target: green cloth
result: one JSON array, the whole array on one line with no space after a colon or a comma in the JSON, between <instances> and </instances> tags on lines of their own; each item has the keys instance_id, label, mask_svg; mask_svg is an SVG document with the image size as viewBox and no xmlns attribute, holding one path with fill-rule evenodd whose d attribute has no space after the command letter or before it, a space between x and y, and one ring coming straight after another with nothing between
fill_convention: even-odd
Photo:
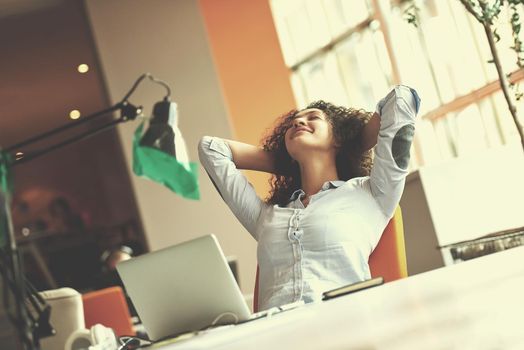
<instances>
[{"instance_id":1,"label":"green cloth","mask_svg":"<svg viewBox=\"0 0 524 350\"><path fill-rule=\"evenodd\" d=\"M174 156L165 153L157 149L150 147L141 146L140 141L144 124L143 122L135 131L133 143L133 171L138 176L142 176L159 183L185 198L197 200L200 199L200 195L198 181L198 164L193 162L187 164L179 162Z\"/></svg>"},{"instance_id":2,"label":"green cloth","mask_svg":"<svg viewBox=\"0 0 524 350\"><path fill-rule=\"evenodd\" d=\"M9 166L11 163L11 155L3 150L0 150L0 190L3 194L3 197L6 201L5 205L7 211L10 204L8 199L10 198L10 194L12 191L12 183L10 180ZM0 248L4 248L7 242L7 233L8 225L4 213L0 213Z\"/></svg>"},{"instance_id":3,"label":"green cloth","mask_svg":"<svg viewBox=\"0 0 524 350\"><path fill-rule=\"evenodd\" d=\"M9 166L12 161L10 154L0 149L0 189L4 194L9 195L12 191L12 183L10 180Z\"/></svg>"}]
</instances>

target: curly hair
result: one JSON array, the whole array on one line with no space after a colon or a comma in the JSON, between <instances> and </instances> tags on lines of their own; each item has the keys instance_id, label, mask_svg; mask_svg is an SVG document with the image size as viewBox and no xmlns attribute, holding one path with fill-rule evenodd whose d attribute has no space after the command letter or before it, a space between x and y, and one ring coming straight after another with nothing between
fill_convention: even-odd
<instances>
[{"instance_id":1,"label":"curly hair","mask_svg":"<svg viewBox=\"0 0 524 350\"><path fill-rule=\"evenodd\" d=\"M323 111L332 127L335 141L338 146L336 158L336 166L339 179L345 181L355 177L365 176L369 175L372 165L372 150L362 150L361 133L363 126L371 119L372 113L359 109L348 108L337 106L325 101L319 100L308 105L306 109L315 108ZM271 190L265 202L269 204L283 206L287 205L290 197L294 191L301 188L301 181L299 165L288 153L285 143L285 133L292 125L294 119L299 110L292 110L277 119L276 125L269 134L263 138L261 142L264 150L273 153L275 161L275 173L270 179Z\"/></svg>"}]
</instances>

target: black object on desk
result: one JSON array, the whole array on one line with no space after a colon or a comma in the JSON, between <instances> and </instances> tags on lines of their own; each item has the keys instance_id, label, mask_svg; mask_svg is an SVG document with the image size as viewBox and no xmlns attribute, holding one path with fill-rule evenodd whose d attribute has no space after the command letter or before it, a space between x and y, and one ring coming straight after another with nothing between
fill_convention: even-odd
<instances>
[{"instance_id":1,"label":"black object on desk","mask_svg":"<svg viewBox=\"0 0 524 350\"><path fill-rule=\"evenodd\" d=\"M322 300L327 300L359 291L381 285L385 282L382 276L375 278L351 284L344 286L328 291L324 292L322 295Z\"/></svg>"}]
</instances>

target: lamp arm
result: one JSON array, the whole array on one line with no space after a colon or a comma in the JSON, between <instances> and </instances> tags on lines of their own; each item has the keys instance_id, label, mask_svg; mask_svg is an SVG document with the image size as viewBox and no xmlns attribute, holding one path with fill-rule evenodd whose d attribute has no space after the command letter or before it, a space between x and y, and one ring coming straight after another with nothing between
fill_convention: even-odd
<instances>
[{"instance_id":1,"label":"lamp arm","mask_svg":"<svg viewBox=\"0 0 524 350\"><path fill-rule=\"evenodd\" d=\"M145 73L138 78L122 100L122 101L106 109L94 113L84 117L76 122L67 124L35 136L14 145L5 148L4 151L8 153L14 152L25 146L29 145L48 138L62 132L79 126L95 119L103 115L119 110L121 111L121 117L98 128L93 129L59 143L53 145L43 150L26 155L22 154L16 157L12 164L19 164L33 159L49 152L55 149L86 138L122 122L129 120L134 120L138 114L142 111L141 107L137 108L128 102L129 97L132 95L140 83L146 78L165 87L167 91L167 95L163 99L168 100L171 94L171 90L168 84L161 80L156 78L149 73Z\"/></svg>"},{"instance_id":2,"label":"lamp arm","mask_svg":"<svg viewBox=\"0 0 524 350\"><path fill-rule=\"evenodd\" d=\"M14 145L5 148L4 151L8 152L12 152L17 150L23 147L28 145L50 137L59 133L78 126L85 123L90 121L100 116L117 110L121 108L122 102L106 109L89 115L79 120L74 123L70 123L48 131L30 138Z\"/></svg>"},{"instance_id":3,"label":"lamp arm","mask_svg":"<svg viewBox=\"0 0 524 350\"><path fill-rule=\"evenodd\" d=\"M97 117L101 114L105 114L120 108L121 114L119 118L97 127L86 131L45 148L37 151L36 152L17 154L11 165L18 165L34 159L61 147L77 142L92 136L100 132L107 130L120 123L135 119L141 111L142 107L136 107L128 103L120 103L112 107L103 111L95 113L84 118L87 120L91 120ZM47 133L47 137L65 129L63 127L56 131L57 129ZM74 126L79 125L75 123Z\"/></svg>"}]
</instances>

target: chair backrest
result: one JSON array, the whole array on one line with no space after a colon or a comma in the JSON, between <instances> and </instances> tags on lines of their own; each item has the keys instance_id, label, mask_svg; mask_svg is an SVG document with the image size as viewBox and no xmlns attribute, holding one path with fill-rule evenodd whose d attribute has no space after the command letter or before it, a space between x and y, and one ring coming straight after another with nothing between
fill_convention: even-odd
<instances>
[{"instance_id":1,"label":"chair backrest","mask_svg":"<svg viewBox=\"0 0 524 350\"><path fill-rule=\"evenodd\" d=\"M401 207L397 206L394 215L386 227L377 246L369 257L369 266L372 277L377 277L382 276L387 283L408 276L403 226Z\"/></svg>"},{"instance_id":2,"label":"chair backrest","mask_svg":"<svg viewBox=\"0 0 524 350\"><path fill-rule=\"evenodd\" d=\"M87 293L82 295L84 310L85 327L89 329L94 325L99 323L114 330L117 336L131 335L132 336L136 335L132 322L130 314L123 290L120 286L115 286Z\"/></svg>"},{"instance_id":3,"label":"chair backrest","mask_svg":"<svg viewBox=\"0 0 524 350\"><path fill-rule=\"evenodd\" d=\"M377 246L370 256L369 261L370 270L372 277L377 277L382 276L385 282L390 282L398 279L407 277L407 266L404 237L401 207L397 206L394 214L385 229ZM258 312L259 267L257 265L253 303L253 311Z\"/></svg>"}]
</instances>

